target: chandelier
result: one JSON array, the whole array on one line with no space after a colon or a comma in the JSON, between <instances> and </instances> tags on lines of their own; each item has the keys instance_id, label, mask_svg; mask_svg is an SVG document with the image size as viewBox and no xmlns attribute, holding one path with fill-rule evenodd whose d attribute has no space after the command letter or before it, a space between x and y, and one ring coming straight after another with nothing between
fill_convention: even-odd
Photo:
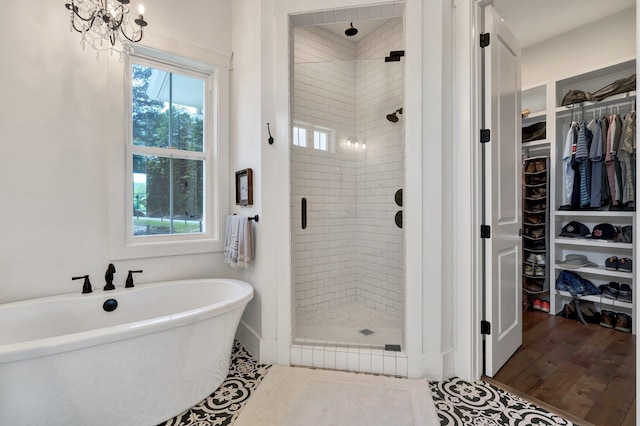
<instances>
[{"instance_id":1,"label":"chandelier","mask_svg":"<svg viewBox=\"0 0 640 426\"><path fill-rule=\"evenodd\" d=\"M118 53L122 62L125 55L133 51L132 44L140 41L143 36L143 29L147 24L143 17L145 7L141 4L138 9L139 15L134 21L138 29L131 23L128 17L130 10L129 6L130 0L72 0L64 5L69 11L70 16L71 28L81 34L81 44L84 50L86 43L96 50L96 60L99 60L99 53L106 50L112 54Z\"/></svg>"}]
</instances>

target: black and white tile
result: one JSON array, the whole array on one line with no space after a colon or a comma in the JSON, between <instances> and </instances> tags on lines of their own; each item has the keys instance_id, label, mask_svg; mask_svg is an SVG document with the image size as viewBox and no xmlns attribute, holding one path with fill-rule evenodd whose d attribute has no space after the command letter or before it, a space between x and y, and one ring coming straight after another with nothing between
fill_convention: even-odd
<instances>
[{"instance_id":1,"label":"black and white tile","mask_svg":"<svg viewBox=\"0 0 640 426\"><path fill-rule=\"evenodd\" d=\"M257 363L255 359L236 341L234 343L228 376L218 389L205 399L193 407L159 426L226 426L231 425L238 415L269 369L270 365Z\"/></svg>"},{"instance_id":2,"label":"black and white tile","mask_svg":"<svg viewBox=\"0 0 640 426\"><path fill-rule=\"evenodd\" d=\"M430 382L429 385L441 425L475 425L479 426L528 425L572 426L572 423L557 415L549 412L527 401L482 381L470 383L457 378L453 378L442 382Z\"/></svg>"}]
</instances>

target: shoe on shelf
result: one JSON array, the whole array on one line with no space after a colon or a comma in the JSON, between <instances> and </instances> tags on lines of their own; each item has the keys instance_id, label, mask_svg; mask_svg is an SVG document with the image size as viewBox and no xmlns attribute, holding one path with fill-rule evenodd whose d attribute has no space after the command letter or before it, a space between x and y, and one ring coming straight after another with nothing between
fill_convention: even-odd
<instances>
[{"instance_id":1,"label":"shoe on shelf","mask_svg":"<svg viewBox=\"0 0 640 426\"><path fill-rule=\"evenodd\" d=\"M577 321L578 317L576 311L575 306L572 302L565 304L562 311L562 316L569 319L576 319Z\"/></svg>"},{"instance_id":2,"label":"shoe on shelf","mask_svg":"<svg viewBox=\"0 0 640 426\"><path fill-rule=\"evenodd\" d=\"M615 282L611 282L608 284L599 286L600 290L602 291L602 295L607 298L614 300L617 300L619 295L620 285L619 283Z\"/></svg>"},{"instance_id":3,"label":"shoe on shelf","mask_svg":"<svg viewBox=\"0 0 640 426\"><path fill-rule=\"evenodd\" d=\"M549 313L550 311L550 302L546 300L542 300L540 310L544 312Z\"/></svg>"},{"instance_id":4,"label":"shoe on shelf","mask_svg":"<svg viewBox=\"0 0 640 426\"><path fill-rule=\"evenodd\" d=\"M620 271L627 272L632 272L632 260L629 258L623 258L618 260L618 267L617 269Z\"/></svg>"},{"instance_id":5,"label":"shoe on shelf","mask_svg":"<svg viewBox=\"0 0 640 426\"><path fill-rule=\"evenodd\" d=\"M539 160L535 161L535 168L536 172L541 172L546 170L546 164L545 160Z\"/></svg>"},{"instance_id":6,"label":"shoe on shelf","mask_svg":"<svg viewBox=\"0 0 640 426\"><path fill-rule=\"evenodd\" d=\"M535 292L539 292L543 291L544 286L544 282L534 281L536 280L527 279L525 283L525 287L528 291Z\"/></svg>"},{"instance_id":7,"label":"shoe on shelf","mask_svg":"<svg viewBox=\"0 0 640 426\"><path fill-rule=\"evenodd\" d=\"M606 328L614 328L616 324L616 313L611 311L606 310L602 310L601 313L601 318L600 325Z\"/></svg>"},{"instance_id":8,"label":"shoe on shelf","mask_svg":"<svg viewBox=\"0 0 640 426\"><path fill-rule=\"evenodd\" d=\"M539 265L545 265L546 262L544 254L536 254L535 257L535 263Z\"/></svg>"},{"instance_id":9,"label":"shoe on shelf","mask_svg":"<svg viewBox=\"0 0 640 426\"><path fill-rule=\"evenodd\" d=\"M544 228L541 228L531 231L531 236L534 238L540 238L544 237Z\"/></svg>"},{"instance_id":10,"label":"shoe on shelf","mask_svg":"<svg viewBox=\"0 0 640 426\"><path fill-rule=\"evenodd\" d=\"M528 265L524 265L524 274L526 275L533 276L533 266L526 264Z\"/></svg>"},{"instance_id":11,"label":"shoe on shelf","mask_svg":"<svg viewBox=\"0 0 640 426\"><path fill-rule=\"evenodd\" d=\"M536 165L535 161L529 161L525 170L528 173L532 173L536 171Z\"/></svg>"},{"instance_id":12,"label":"shoe on shelf","mask_svg":"<svg viewBox=\"0 0 640 426\"><path fill-rule=\"evenodd\" d=\"M632 301L632 290L630 286L631 285L626 284L622 283L624 284L620 284L618 291L618 300L631 303Z\"/></svg>"},{"instance_id":13,"label":"shoe on shelf","mask_svg":"<svg viewBox=\"0 0 640 426\"><path fill-rule=\"evenodd\" d=\"M536 263L536 257L535 253L530 253L526 260L526 262L531 263Z\"/></svg>"},{"instance_id":14,"label":"shoe on shelf","mask_svg":"<svg viewBox=\"0 0 640 426\"><path fill-rule=\"evenodd\" d=\"M631 318L629 315L622 313L616 313L616 320L614 328L617 330L625 332L631 332Z\"/></svg>"},{"instance_id":15,"label":"shoe on shelf","mask_svg":"<svg viewBox=\"0 0 640 426\"><path fill-rule=\"evenodd\" d=\"M542 300L538 298L536 298L533 302L533 309L536 310L541 310L542 304Z\"/></svg>"},{"instance_id":16,"label":"shoe on shelf","mask_svg":"<svg viewBox=\"0 0 640 426\"><path fill-rule=\"evenodd\" d=\"M533 275L536 276L544 276L545 274L545 268L542 266L535 266Z\"/></svg>"},{"instance_id":17,"label":"shoe on shelf","mask_svg":"<svg viewBox=\"0 0 640 426\"><path fill-rule=\"evenodd\" d=\"M608 270L614 271L618 270L619 266L619 261L618 257L614 256L611 256L605 260L605 269Z\"/></svg>"}]
</instances>

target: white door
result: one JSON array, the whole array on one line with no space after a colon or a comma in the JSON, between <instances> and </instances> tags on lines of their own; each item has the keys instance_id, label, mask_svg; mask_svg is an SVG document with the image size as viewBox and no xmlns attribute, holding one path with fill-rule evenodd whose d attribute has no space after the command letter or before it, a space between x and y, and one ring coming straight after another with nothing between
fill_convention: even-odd
<instances>
[{"instance_id":1,"label":"white door","mask_svg":"<svg viewBox=\"0 0 640 426\"><path fill-rule=\"evenodd\" d=\"M520 98L520 51L517 41L492 6L484 8L484 34L489 33L489 45L483 48L484 61L484 128L490 130L490 141L484 144L484 224L490 225L490 237L485 239L485 320L490 322L490 333L485 338L485 374L491 378L498 371L522 343L521 270L522 266L520 229L521 225L521 131Z\"/></svg>"}]
</instances>

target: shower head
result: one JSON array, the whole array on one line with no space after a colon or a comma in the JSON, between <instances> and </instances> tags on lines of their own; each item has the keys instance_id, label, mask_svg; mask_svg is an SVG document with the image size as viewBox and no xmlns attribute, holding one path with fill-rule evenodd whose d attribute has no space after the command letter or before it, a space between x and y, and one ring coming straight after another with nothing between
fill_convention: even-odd
<instances>
[{"instance_id":1,"label":"shower head","mask_svg":"<svg viewBox=\"0 0 640 426\"><path fill-rule=\"evenodd\" d=\"M358 33L358 29L354 27L353 26L353 22L350 23L350 28L346 29L345 31L345 35L348 37L354 36Z\"/></svg>"},{"instance_id":2,"label":"shower head","mask_svg":"<svg viewBox=\"0 0 640 426\"><path fill-rule=\"evenodd\" d=\"M387 120L393 123L395 123L399 121L399 119L397 115L397 113L402 114L404 109L400 108L393 113L389 114L386 116Z\"/></svg>"}]
</instances>

